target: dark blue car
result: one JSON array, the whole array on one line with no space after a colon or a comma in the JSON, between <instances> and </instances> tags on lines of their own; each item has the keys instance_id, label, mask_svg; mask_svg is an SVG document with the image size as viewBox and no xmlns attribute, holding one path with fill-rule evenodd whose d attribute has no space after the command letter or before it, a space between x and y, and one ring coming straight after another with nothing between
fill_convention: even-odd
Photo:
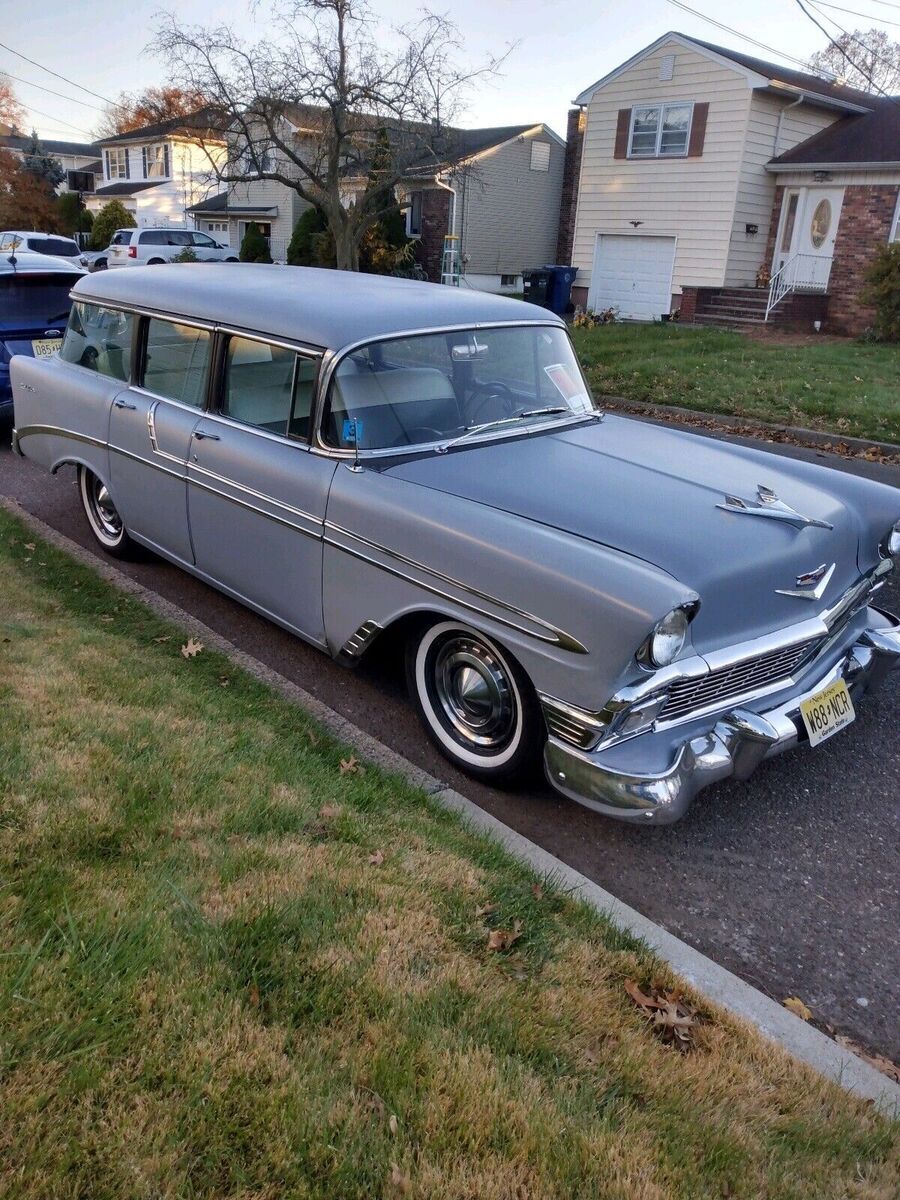
<instances>
[{"instance_id":1,"label":"dark blue car","mask_svg":"<svg viewBox=\"0 0 900 1200\"><path fill-rule=\"evenodd\" d=\"M67 322L71 303L69 292L84 272L58 258L30 252L19 252L14 255L0 255L0 424L7 424L12 420L13 400L10 385L9 365L12 357L18 354L34 357L46 357L58 350Z\"/></svg>"}]
</instances>

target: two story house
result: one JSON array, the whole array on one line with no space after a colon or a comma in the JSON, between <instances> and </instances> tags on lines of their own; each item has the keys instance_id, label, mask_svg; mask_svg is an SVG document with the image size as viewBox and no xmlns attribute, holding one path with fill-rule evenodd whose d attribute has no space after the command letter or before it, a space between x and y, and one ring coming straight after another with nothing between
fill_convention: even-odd
<instances>
[{"instance_id":1,"label":"two story house","mask_svg":"<svg viewBox=\"0 0 900 1200\"><path fill-rule=\"evenodd\" d=\"M215 168L225 149L224 137L212 128L202 112L189 117L175 118L100 140L98 144L102 163L102 181L91 196L85 196L86 207L95 214L111 199L119 200L140 227L189 225L188 209L216 190Z\"/></svg>"},{"instance_id":2,"label":"two story house","mask_svg":"<svg viewBox=\"0 0 900 1200\"><path fill-rule=\"evenodd\" d=\"M798 71L676 33L668 33L580 93L569 116L569 140L558 246L558 257L579 267L575 302L594 309L615 308L623 319L657 320L677 309L681 319L726 324L782 322L857 334L871 322L872 312L862 298L865 270L880 246L897 237L900 184L900 103L849 88L835 79Z\"/></svg>"},{"instance_id":3,"label":"two story house","mask_svg":"<svg viewBox=\"0 0 900 1200\"><path fill-rule=\"evenodd\" d=\"M454 149L452 156L443 160L440 151L423 145L421 159L411 164L397 192L406 216L407 234L417 241L417 258L427 277L438 283L446 274L482 291L514 292L522 288L522 269L551 261L555 252L566 143L543 123L503 127L444 131L441 138ZM268 240L274 261L284 261L292 230L306 206L296 191L277 181L261 178L235 184L190 208L195 227L238 248L251 220ZM292 116L290 133L300 148L311 136L316 112L299 106ZM366 185L366 179L348 176L344 185L348 204ZM257 151L263 172L275 159L275 149ZM453 237L451 270L445 272L445 238ZM279 164L286 173L298 170L293 163Z\"/></svg>"},{"instance_id":4,"label":"two story house","mask_svg":"<svg viewBox=\"0 0 900 1200\"><path fill-rule=\"evenodd\" d=\"M102 166L98 144L80 143L47 139L40 139L40 145L43 152L59 162L65 173L64 178L57 188L57 192L74 191L86 194L93 193L102 181ZM0 148L8 151L16 158L23 159L30 151L33 138L11 131L7 133L0 133Z\"/></svg>"}]
</instances>

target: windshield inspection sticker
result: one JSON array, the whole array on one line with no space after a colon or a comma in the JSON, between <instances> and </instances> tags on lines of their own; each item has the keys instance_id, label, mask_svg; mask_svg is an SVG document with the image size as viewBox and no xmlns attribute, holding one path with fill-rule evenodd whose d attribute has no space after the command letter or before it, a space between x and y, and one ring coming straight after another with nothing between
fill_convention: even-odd
<instances>
[{"instance_id":1,"label":"windshield inspection sticker","mask_svg":"<svg viewBox=\"0 0 900 1200\"><path fill-rule=\"evenodd\" d=\"M569 370L563 363L549 365L544 367L545 372L560 394L570 407L580 404L586 408L590 408L590 401L582 386L581 381L573 378Z\"/></svg>"}]
</instances>

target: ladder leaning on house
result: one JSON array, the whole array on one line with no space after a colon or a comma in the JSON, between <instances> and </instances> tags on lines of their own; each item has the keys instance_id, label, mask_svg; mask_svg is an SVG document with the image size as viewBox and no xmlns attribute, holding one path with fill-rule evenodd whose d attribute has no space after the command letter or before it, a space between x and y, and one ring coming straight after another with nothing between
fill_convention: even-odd
<instances>
[{"instance_id":1,"label":"ladder leaning on house","mask_svg":"<svg viewBox=\"0 0 900 1200\"><path fill-rule=\"evenodd\" d=\"M446 235L444 239L442 258L441 277L441 283L450 286L460 286L460 268L459 237L455 235Z\"/></svg>"}]
</instances>

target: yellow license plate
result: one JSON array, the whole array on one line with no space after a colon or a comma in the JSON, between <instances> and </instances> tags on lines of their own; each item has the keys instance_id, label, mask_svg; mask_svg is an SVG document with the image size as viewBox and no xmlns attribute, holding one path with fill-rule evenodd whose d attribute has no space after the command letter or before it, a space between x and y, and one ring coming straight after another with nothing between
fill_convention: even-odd
<instances>
[{"instance_id":1,"label":"yellow license plate","mask_svg":"<svg viewBox=\"0 0 900 1200\"><path fill-rule=\"evenodd\" d=\"M35 357L49 357L60 349L62 338L32 339L32 349Z\"/></svg>"},{"instance_id":2,"label":"yellow license plate","mask_svg":"<svg viewBox=\"0 0 900 1200\"><path fill-rule=\"evenodd\" d=\"M851 696L844 680L839 680L800 703L800 710L809 738L810 745L815 746L826 740L856 720Z\"/></svg>"}]
</instances>

